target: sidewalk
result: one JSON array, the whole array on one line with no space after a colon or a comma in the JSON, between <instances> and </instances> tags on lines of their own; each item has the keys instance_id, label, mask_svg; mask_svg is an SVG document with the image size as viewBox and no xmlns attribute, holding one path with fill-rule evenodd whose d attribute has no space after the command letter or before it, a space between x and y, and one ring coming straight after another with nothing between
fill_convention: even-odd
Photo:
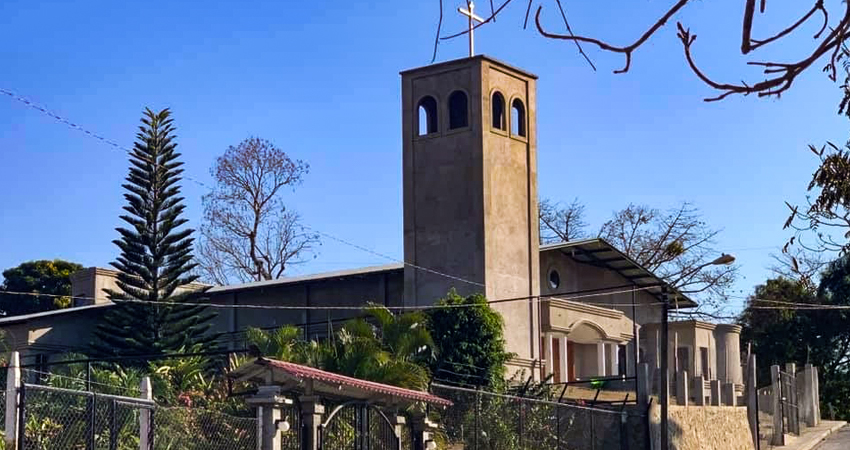
<instances>
[{"instance_id":1,"label":"sidewalk","mask_svg":"<svg viewBox=\"0 0 850 450\"><path fill-rule=\"evenodd\" d=\"M780 447L771 447L777 450L811 450L825 439L825 438L848 423L841 421L821 421L820 425L810 428L804 428L799 437L794 438L791 442L784 446ZM763 448L762 450L767 450Z\"/></svg>"}]
</instances>

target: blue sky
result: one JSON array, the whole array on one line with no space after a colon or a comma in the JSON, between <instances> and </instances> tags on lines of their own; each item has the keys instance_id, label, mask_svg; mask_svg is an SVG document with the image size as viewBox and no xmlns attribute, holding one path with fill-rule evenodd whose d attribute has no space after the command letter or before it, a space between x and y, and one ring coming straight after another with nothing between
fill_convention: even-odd
<instances>
[{"instance_id":1,"label":"blue sky","mask_svg":"<svg viewBox=\"0 0 850 450\"><path fill-rule=\"evenodd\" d=\"M225 148L251 135L268 139L313 167L304 185L286 199L310 226L394 257L402 257L400 70L429 63L438 13L437 0L344 2L196 2L33 1L6 0L0 4L0 87L17 92L122 145L130 147L143 107L173 109L188 176L209 182L209 165ZM840 90L815 67L779 100L740 96L707 105L701 98L714 94L688 70L672 22L635 53L630 73L614 75L623 58L585 47L599 69L594 73L569 43L544 40L532 27L521 29L526 4L515 0L497 21L478 30L476 50L538 74L539 189L541 196L568 201L576 196L587 204L588 219L595 227L630 201L665 208L687 200L701 209L709 225L723 230L716 248L736 255L743 271L735 290L744 295L768 275L770 247L780 247L789 235L781 230L787 211L783 201L800 202L815 162L806 145L846 141L848 123L836 114ZM61 258L105 267L118 253L113 243L122 201L120 185L126 172L126 155L5 96L0 97L0 269L31 259ZM693 51L703 69L721 81L758 80L758 70L746 67L740 53L740 5L694 1L678 17L698 35ZM622 1L565 2L574 31L621 44L634 40L672 1ZM326 239L316 259L291 273L315 272L388 262L378 257ZM784 27L811 6L804 2L769 2L768 13L757 17L755 35L762 36ZM778 49L763 48L756 57L786 59L807 54L818 26L813 20ZM191 225L199 226L201 186L186 182L184 188ZM445 0L444 30L456 31L466 24L454 10L462 2ZM466 56L464 39L440 44L438 61ZM545 0L542 20L553 30L561 31L554 1ZM485 14L490 5L480 0L477 11Z\"/></svg>"}]
</instances>

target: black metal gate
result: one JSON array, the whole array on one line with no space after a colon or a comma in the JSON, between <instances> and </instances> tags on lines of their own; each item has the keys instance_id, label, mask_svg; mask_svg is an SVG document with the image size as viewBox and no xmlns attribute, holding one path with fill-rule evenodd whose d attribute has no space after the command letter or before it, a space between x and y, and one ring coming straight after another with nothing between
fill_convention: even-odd
<instances>
[{"instance_id":1,"label":"black metal gate","mask_svg":"<svg viewBox=\"0 0 850 450\"><path fill-rule=\"evenodd\" d=\"M339 405L332 410L327 419L321 426L319 446L320 450L401 450L400 436L396 434L395 426L383 412L373 405L360 402L352 402Z\"/></svg>"},{"instance_id":2,"label":"black metal gate","mask_svg":"<svg viewBox=\"0 0 850 450\"><path fill-rule=\"evenodd\" d=\"M796 435L800 435L799 410L797 399L797 384L795 374L791 374L786 372L780 371L780 391L781 411L783 418L783 432Z\"/></svg>"},{"instance_id":3,"label":"black metal gate","mask_svg":"<svg viewBox=\"0 0 850 450\"><path fill-rule=\"evenodd\" d=\"M135 398L100 394L84 391L78 391L39 385L23 384L20 389L20 422L18 439L23 450L61 449L110 450L134 450L140 448L140 421L143 414L150 422L150 433L148 437L148 448L153 449L153 429L155 403Z\"/></svg>"}]
</instances>

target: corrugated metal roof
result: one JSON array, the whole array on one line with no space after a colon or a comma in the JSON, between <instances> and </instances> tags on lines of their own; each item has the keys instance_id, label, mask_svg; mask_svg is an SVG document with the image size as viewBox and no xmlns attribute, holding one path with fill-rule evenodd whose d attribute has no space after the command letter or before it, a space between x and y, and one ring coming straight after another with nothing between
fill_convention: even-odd
<instances>
[{"instance_id":1,"label":"corrugated metal roof","mask_svg":"<svg viewBox=\"0 0 850 450\"><path fill-rule=\"evenodd\" d=\"M0 326L8 325L42 318L73 314L111 306L115 305L111 303L105 303L92 305L72 307L23 315L13 316L0 319Z\"/></svg>"},{"instance_id":2,"label":"corrugated metal roof","mask_svg":"<svg viewBox=\"0 0 850 450\"><path fill-rule=\"evenodd\" d=\"M404 269L404 264L398 263L385 265L364 267L360 268L314 274L292 277L286 277L273 280L256 281L247 283L221 286L216 286L208 290L207 293L212 294L216 294L239 290L282 286L285 285L312 281L316 281L374 274L384 272L390 272Z\"/></svg>"},{"instance_id":3,"label":"corrugated metal roof","mask_svg":"<svg viewBox=\"0 0 850 450\"><path fill-rule=\"evenodd\" d=\"M630 282L641 288L645 288L652 295L660 300L662 289L665 285L669 290L670 299L678 302L678 308L687 308L696 307L697 303L681 292L619 250L611 244L601 238L593 238L541 246L539 251L559 251L579 262L614 271Z\"/></svg>"}]
</instances>

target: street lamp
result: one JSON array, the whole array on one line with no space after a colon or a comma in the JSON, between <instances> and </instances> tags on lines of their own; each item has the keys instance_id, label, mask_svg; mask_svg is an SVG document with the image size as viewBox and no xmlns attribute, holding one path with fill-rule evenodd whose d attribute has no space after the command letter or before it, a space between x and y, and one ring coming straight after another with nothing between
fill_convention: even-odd
<instances>
[{"instance_id":1,"label":"street lamp","mask_svg":"<svg viewBox=\"0 0 850 450\"><path fill-rule=\"evenodd\" d=\"M707 265L729 265L735 262L736 258L732 255L722 253L721 256L712 261Z\"/></svg>"},{"instance_id":2,"label":"street lamp","mask_svg":"<svg viewBox=\"0 0 850 450\"><path fill-rule=\"evenodd\" d=\"M665 285L662 289L662 337L661 374L661 431L661 449L666 450L668 447L668 436L667 432L669 424L668 412L669 394L669 365L668 361L669 353L669 324L668 317L669 309L668 286ZM698 266L686 275L679 278L678 280L684 279L692 275L705 267L715 265L730 265L735 262L736 258L732 255L722 253L719 257L710 262Z\"/></svg>"}]
</instances>

